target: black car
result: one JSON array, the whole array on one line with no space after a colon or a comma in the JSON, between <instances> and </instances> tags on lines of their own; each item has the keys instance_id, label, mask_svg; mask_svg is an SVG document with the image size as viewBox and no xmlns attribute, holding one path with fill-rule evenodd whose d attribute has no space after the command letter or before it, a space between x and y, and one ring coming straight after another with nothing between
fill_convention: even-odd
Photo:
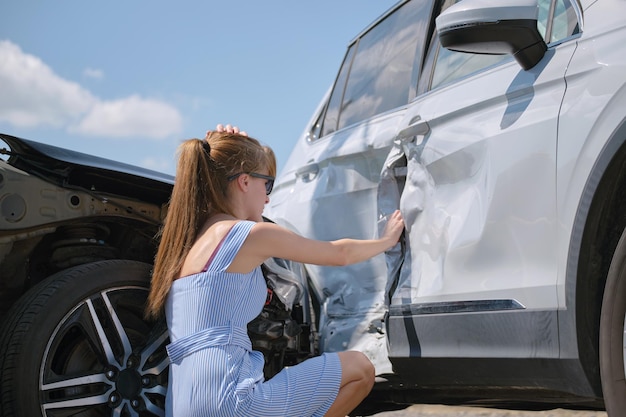
<instances>
[{"instance_id":1,"label":"black car","mask_svg":"<svg viewBox=\"0 0 626 417\"><path fill-rule=\"evenodd\" d=\"M163 416L169 364L165 349L169 339L164 321L152 322L144 319L144 304L147 297L152 264L158 242L157 237L174 181L171 176L0 133L1 146L0 173L0 366L1 389L0 416ZM306 310L302 305L303 288L290 271L295 267L280 260L269 260L263 267L268 285L268 301L260 316L249 325L253 347L266 355L265 375L269 378L285 365L302 360L314 351Z\"/></svg>"}]
</instances>

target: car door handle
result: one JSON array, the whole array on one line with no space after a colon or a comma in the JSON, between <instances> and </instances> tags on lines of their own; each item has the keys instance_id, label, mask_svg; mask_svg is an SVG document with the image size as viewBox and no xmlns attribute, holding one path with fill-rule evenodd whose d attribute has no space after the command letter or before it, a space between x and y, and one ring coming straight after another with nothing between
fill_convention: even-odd
<instances>
[{"instance_id":1,"label":"car door handle","mask_svg":"<svg viewBox=\"0 0 626 417\"><path fill-rule=\"evenodd\" d=\"M400 131L397 135L397 139L404 141L411 139L417 136L425 136L430 132L430 128L427 121L423 120L418 116L417 116L411 120L411 124L407 127Z\"/></svg>"},{"instance_id":2,"label":"car door handle","mask_svg":"<svg viewBox=\"0 0 626 417\"><path fill-rule=\"evenodd\" d=\"M296 170L295 174L296 178L301 178L303 181L308 182L312 180L316 177L319 172L319 163L313 163L302 167Z\"/></svg>"}]
</instances>

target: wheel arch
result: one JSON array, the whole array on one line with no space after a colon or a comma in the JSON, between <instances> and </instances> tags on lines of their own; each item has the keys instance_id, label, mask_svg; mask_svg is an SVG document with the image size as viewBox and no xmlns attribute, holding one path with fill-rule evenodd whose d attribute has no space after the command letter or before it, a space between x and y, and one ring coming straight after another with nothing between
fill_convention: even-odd
<instances>
[{"instance_id":1,"label":"wheel arch","mask_svg":"<svg viewBox=\"0 0 626 417\"><path fill-rule=\"evenodd\" d=\"M566 309L559 312L559 319L562 357L575 352L585 373L591 387L598 397L602 396L599 366L599 326L602 301L609 265L622 232L626 226L626 213L623 209L626 200L626 196L622 190L626 190L626 119L623 119L607 142L596 160L583 191L575 217L569 245L566 274ZM576 346L576 350L564 346Z\"/></svg>"},{"instance_id":2,"label":"wheel arch","mask_svg":"<svg viewBox=\"0 0 626 417\"><path fill-rule=\"evenodd\" d=\"M16 240L9 251L1 262L0 280L10 281L11 285L0 292L0 322L12 305L22 297L28 290L55 273L77 266L104 260L132 260L152 264L158 242L156 237L160 225L128 217L104 217L84 217L40 228L40 233L24 234L25 238Z\"/></svg>"}]
</instances>

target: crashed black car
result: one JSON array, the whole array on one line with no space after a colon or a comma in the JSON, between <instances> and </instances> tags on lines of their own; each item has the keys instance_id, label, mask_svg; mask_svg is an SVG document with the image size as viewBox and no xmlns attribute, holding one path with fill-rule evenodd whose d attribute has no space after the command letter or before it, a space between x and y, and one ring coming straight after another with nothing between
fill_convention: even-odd
<instances>
[{"instance_id":1,"label":"crashed black car","mask_svg":"<svg viewBox=\"0 0 626 417\"><path fill-rule=\"evenodd\" d=\"M165 323L144 320L144 305L148 290L152 263L158 242L155 237L162 221L174 180L171 176L0 133L0 362L0 415L5 417L32 416L163 416L169 363L165 350L168 339ZM314 352L315 344L311 334L309 310L303 303L303 286L290 271L298 267L279 260L269 260L263 267L268 285L268 301L260 316L249 325L249 332L255 349L262 351L266 358L265 374L268 379L285 365L296 363Z\"/></svg>"}]
</instances>

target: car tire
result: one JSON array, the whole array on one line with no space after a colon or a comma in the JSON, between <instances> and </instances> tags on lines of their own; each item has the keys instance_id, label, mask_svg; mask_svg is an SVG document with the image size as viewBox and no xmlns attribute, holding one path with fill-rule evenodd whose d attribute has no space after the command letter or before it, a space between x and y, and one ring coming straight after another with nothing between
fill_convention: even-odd
<instances>
[{"instance_id":1,"label":"car tire","mask_svg":"<svg viewBox=\"0 0 626 417\"><path fill-rule=\"evenodd\" d=\"M626 382L625 378L626 332L626 229L622 234L612 259L608 274L603 298L600 322L600 368L604 400L609 417L621 415L626 408Z\"/></svg>"},{"instance_id":2,"label":"car tire","mask_svg":"<svg viewBox=\"0 0 626 417\"><path fill-rule=\"evenodd\" d=\"M140 262L120 260L109 260L77 266L52 275L25 294L8 313L2 325L0 336L0 349L3 353L0 359L1 415L5 417L78 415L85 416L164 416L169 361L166 354L167 332L165 324L148 322L143 317L145 301L148 293L151 266Z\"/></svg>"}]
</instances>

